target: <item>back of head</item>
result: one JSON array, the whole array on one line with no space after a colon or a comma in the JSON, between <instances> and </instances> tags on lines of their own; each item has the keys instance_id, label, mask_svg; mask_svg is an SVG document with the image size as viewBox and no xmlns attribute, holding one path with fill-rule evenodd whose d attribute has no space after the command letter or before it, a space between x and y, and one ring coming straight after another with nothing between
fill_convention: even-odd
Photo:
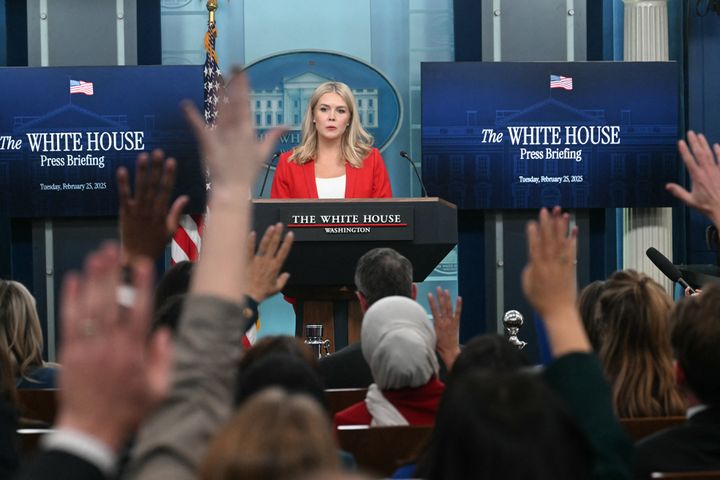
<instances>
[{"instance_id":1,"label":"back of head","mask_svg":"<svg viewBox=\"0 0 720 480\"><path fill-rule=\"evenodd\" d=\"M720 285L712 285L702 291L702 295L687 297L681 300L673 312L673 322L672 343L676 359L684 373L686 385L703 403L711 405L720 405L720 342Z\"/></svg>"},{"instance_id":2,"label":"back of head","mask_svg":"<svg viewBox=\"0 0 720 480\"><path fill-rule=\"evenodd\" d=\"M279 387L290 393L301 393L311 397L327 411L327 406L322 382L317 371L304 360L292 354L279 352L267 355L259 359L246 369L240 371L237 384L235 401L237 406L246 401L255 394L270 387Z\"/></svg>"},{"instance_id":3,"label":"back of head","mask_svg":"<svg viewBox=\"0 0 720 480\"><path fill-rule=\"evenodd\" d=\"M581 290L577 299L578 309L585 329L594 351L598 353L601 347L602 337L604 330L602 316L595 314L598 307L599 300L605 288L605 282L597 280L591 283Z\"/></svg>"},{"instance_id":4,"label":"back of head","mask_svg":"<svg viewBox=\"0 0 720 480\"><path fill-rule=\"evenodd\" d=\"M365 253L357 262L354 279L357 290L366 298L368 305L372 305L379 299L390 296L401 296L412 298L413 268L409 260L396 251L390 248L375 248Z\"/></svg>"},{"instance_id":5,"label":"back of head","mask_svg":"<svg viewBox=\"0 0 720 480\"><path fill-rule=\"evenodd\" d=\"M436 340L434 329L424 309L417 302L405 297L393 296L381 299L372 305L365 314L361 329L361 347L363 355L371 370L374 381L380 389L395 389L407 387L418 387L427 383L439 370L435 352Z\"/></svg>"},{"instance_id":6,"label":"back of head","mask_svg":"<svg viewBox=\"0 0 720 480\"><path fill-rule=\"evenodd\" d=\"M189 290L190 283L193 270L193 263L189 261L182 261L177 263L165 271L158 284L155 291L155 307L156 311L164 306L167 300L174 297L185 295Z\"/></svg>"},{"instance_id":7,"label":"back of head","mask_svg":"<svg viewBox=\"0 0 720 480\"><path fill-rule=\"evenodd\" d=\"M524 353L516 347L509 344L506 338L497 334L483 334L472 339L466 343L453 365L450 377L454 378L472 371L482 371L487 370L497 372L511 372L531 365Z\"/></svg>"},{"instance_id":8,"label":"back of head","mask_svg":"<svg viewBox=\"0 0 720 480\"><path fill-rule=\"evenodd\" d=\"M314 400L304 395L288 394L279 389L270 389L257 394L244 403L225 427L220 431L211 444L201 470L200 479L207 480L279 480L317 471L338 468L338 458L328 418Z\"/></svg>"},{"instance_id":9,"label":"back of head","mask_svg":"<svg viewBox=\"0 0 720 480\"><path fill-rule=\"evenodd\" d=\"M34 298L27 288L18 282L10 280L0 280L0 342L10 358L15 376L24 376L29 368L43 365L42 355L43 343L42 332Z\"/></svg>"},{"instance_id":10,"label":"back of head","mask_svg":"<svg viewBox=\"0 0 720 480\"><path fill-rule=\"evenodd\" d=\"M428 449L420 461L415 476L433 480L464 480L469 478L506 479L575 479L590 478L591 454L589 444L560 399L535 375L527 373L514 373L468 372L448 384L441 401L436 424Z\"/></svg>"},{"instance_id":11,"label":"back of head","mask_svg":"<svg viewBox=\"0 0 720 480\"><path fill-rule=\"evenodd\" d=\"M670 312L672 305L671 299L659 284L647 276L631 270L615 272L607 281L594 314L601 316L605 331L599 355L603 367L612 387L613 401L617 414L622 417L677 415L684 411L684 403L675 385L670 340Z\"/></svg>"},{"instance_id":12,"label":"back of head","mask_svg":"<svg viewBox=\"0 0 720 480\"><path fill-rule=\"evenodd\" d=\"M250 349L246 351L240 361L240 366L241 370L247 369L259 360L269 355L279 353L286 353L301 359L313 368L316 368L318 363L317 359L310 348L300 339L296 337L285 335L274 335L270 336L266 336L257 341Z\"/></svg>"}]
</instances>

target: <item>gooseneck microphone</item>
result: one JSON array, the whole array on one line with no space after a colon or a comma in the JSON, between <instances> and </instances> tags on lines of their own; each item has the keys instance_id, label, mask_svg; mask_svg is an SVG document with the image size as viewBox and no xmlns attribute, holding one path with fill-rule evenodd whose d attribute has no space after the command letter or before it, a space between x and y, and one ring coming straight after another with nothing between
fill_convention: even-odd
<instances>
[{"instance_id":1,"label":"gooseneck microphone","mask_svg":"<svg viewBox=\"0 0 720 480\"><path fill-rule=\"evenodd\" d=\"M696 291L683 279L679 270L669 259L656 249L651 247L646 250L646 255L661 272L674 283L676 282L680 284L683 288L688 289L693 293Z\"/></svg>"},{"instance_id":2,"label":"gooseneck microphone","mask_svg":"<svg viewBox=\"0 0 720 480\"><path fill-rule=\"evenodd\" d=\"M400 156L406 159L410 163L421 187L423 194L424 197L428 197L428 193L415 165L413 161L407 152L401 150L400 155Z\"/></svg>"},{"instance_id":3,"label":"gooseneck microphone","mask_svg":"<svg viewBox=\"0 0 720 480\"><path fill-rule=\"evenodd\" d=\"M263 194L271 167L272 167L276 159L280 156L281 152L280 151L276 151L271 158L269 162L266 163L266 170L258 198L261 198Z\"/></svg>"}]
</instances>

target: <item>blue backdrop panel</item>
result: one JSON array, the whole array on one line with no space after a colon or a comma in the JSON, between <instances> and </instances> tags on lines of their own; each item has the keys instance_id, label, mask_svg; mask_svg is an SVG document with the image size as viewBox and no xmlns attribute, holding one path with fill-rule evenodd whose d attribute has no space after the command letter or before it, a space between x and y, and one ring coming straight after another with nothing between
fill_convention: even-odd
<instances>
[{"instance_id":1,"label":"blue backdrop panel","mask_svg":"<svg viewBox=\"0 0 720 480\"><path fill-rule=\"evenodd\" d=\"M179 109L181 100L188 99L202 106L202 66L155 67L139 67L8 68L0 69L0 99L4 114L0 120L0 215L15 217L98 216L117 214L117 194L115 186L115 170L124 164L133 174L135 160L139 152L160 148L178 160L177 194L190 194L191 200L189 211L199 212L203 210L205 198L205 180L199 164L195 142ZM92 82L92 94L71 93L71 81Z\"/></svg>"},{"instance_id":2,"label":"blue backdrop panel","mask_svg":"<svg viewBox=\"0 0 720 480\"><path fill-rule=\"evenodd\" d=\"M674 204L663 185L677 179L678 91L677 65L673 62L469 63L425 63L422 70L423 177L430 193L450 200L462 208L488 208L492 209L535 208L560 204L567 208L628 207L668 206ZM552 75L571 78L569 89L551 88Z\"/></svg>"}]
</instances>

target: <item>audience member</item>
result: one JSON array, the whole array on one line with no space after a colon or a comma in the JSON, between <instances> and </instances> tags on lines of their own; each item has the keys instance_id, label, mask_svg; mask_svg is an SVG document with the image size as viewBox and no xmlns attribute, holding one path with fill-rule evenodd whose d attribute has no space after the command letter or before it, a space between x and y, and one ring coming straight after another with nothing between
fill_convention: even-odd
<instances>
[{"instance_id":1,"label":"audience member","mask_svg":"<svg viewBox=\"0 0 720 480\"><path fill-rule=\"evenodd\" d=\"M605 281L598 280L592 282L582 289L578 297L578 307L583 324L594 351L599 353L601 346L602 337L605 329L604 324L604 318L600 315L595 314L598 307L599 300L605 288Z\"/></svg>"},{"instance_id":2,"label":"audience member","mask_svg":"<svg viewBox=\"0 0 720 480\"><path fill-rule=\"evenodd\" d=\"M400 296L415 299L417 294L417 288L413 281L413 267L408 259L391 248L376 248L366 252L357 262L354 279L359 303L363 314L378 300L390 296ZM361 342L356 342L320 360L320 373L327 388L367 388L373 381L372 373L362 353ZM449 367L446 363L451 363L459 351L459 322L461 307L461 300L458 296L455 313L453 313L449 293L438 288L439 308L431 299L437 334L437 354L444 361L440 363L440 379L444 378L446 372ZM432 294L427 295L432 299Z\"/></svg>"},{"instance_id":3,"label":"audience member","mask_svg":"<svg viewBox=\"0 0 720 480\"><path fill-rule=\"evenodd\" d=\"M118 246L108 244L88 256L83 273L68 274L64 281L61 303L62 337L60 360L65 367L60 377L59 412L54 432L43 439L43 450L16 478L23 479L93 480L110 478L114 470L117 454L139 423L158 403L164 396L170 364L169 331L157 332L148 348L146 341L152 317L153 267L151 260L137 257L131 261L131 287L134 293L133 304L119 305L118 290L121 285L121 255Z\"/></svg>"},{"instance_id":4,"label":"audience member","mask_svg":"<svg viewBox=\"0 0 720 480\"><path fill-rule=\"evenodd\" d=\"M239 365L241 372L249 368L257 361L271 354L278 353L287 353L302 360L315 370L318 365L318 361L312 350L299 338L285 335L273 335L271 336L266 336L257 341L253 346L244 353Z\"/></svg>"},{"instance_id":5,"label":"audience member","mask_svg":"<svg viewBox=\"0 0 720 480\"><path fill-rule=\"evenodd\" d=\"M497 334L484 334L476 337L467 342L455 362L448 378L448 383L457 376L474 371L511 372L530 366L530 362L525 354L516 347L510 344L504 336Z\"/></svg>"},{"instance_id":6,"label":"audience member","mask_svg":"<svg viewBox=\"0 0 720 480\"><path fill-rule=\"evenodd\" d=\"M391 296L377 301L366 311L361 331L362 353L372 372L374 383L370 385L364 402L359 402L335 414L335 425L351 425L356 424L376 426L407 425L428 425L433 424L444 385L437 377L438 363L435 351L436 337L432 326L423 308L409 297Z\"/></svg>"},{"instance_id":7,"label":"audience member","mask_svg":"<svg viewBox=\"0 0 720 480\"><path fill-rule=\"evenodd\" d=\"M578 479L589 478L592 458L588 442L561 400L534 374L472 370L456 376L454 372L442 399L429 449L422 457L414 475L405 478L422 478L430 480L463 480L473 478L502 479Z\"/></svg>"},{"instance_id":8,"label":"audience member","mask_svg":"<svg viewBox=\"0 0 720 480\"><path fill-rule=\"evenodd\" d=\"M261 392L248 399L212 441L200 472L200 480L282 480L307 473L340 467L329 421L326 415L313 399L304 395L284 392L280 389L273 388Z\"/></svg>"},{"instance_id":9,"label":"audience member","mask_svg":"<svg viewBox=\"0 0 720 480\"><path fill-rule=\"evenodd\" d=\"M0 347L6 350L9 354L14 377L18 388L29 389L55 388L58 365L44 362L42 357L43 347L43 336L36 306L35 299L25 286L18 282L10 280L0 280Z\"/></svg>"},{"instance_id":10,"label":"audience member","mask_svg":"<svg viewBox=\"0 0 720 480\"><path fill-rule=\"evenodd\" d=\"M216 128L207 129L201 116L192 104L185 103L186 114L199 141L201 154L213 180L210 204L212 212L204 231L203 250L192 277L189 295L185 302L175 347L173 379L167 401L141 428L127 477L138 479L171 478L179 480L196 478L200 462L206 453L209 440L230 416L238 361L241 352L240 337L249 325L242 303L248 288L247 257L235 252L249 250L250 191L259 170L282 131L277 129L268 132L259 143L250 117L247 80L244 75L235 73L228 89L229 103L220 106ZM279 257L289 242L284 242L273 257Z\"/></svg>"},{"instance_id":11,"label":"audience member","mask_svg":"<svg viewBox=\"0 0 720 480\"><path fill-rule=\"evenodd\" d=\"M671 299L660 285L649 277L631 270L615 272L606 282L594 313L598 318L593 324L603 323L604 332L599 353L599 357L612 388L613 403L619 417L630 417L677 415L684 411L684 403L675 385L673 376L672 353L670 342L670 312L672 305Z\"/></svg>"},{"instance_id":12,"label":"audience member","mask_svg":"<svg viewBox=\"0 0 720 480\"><path fill-rule=\"evenodd\" d=\"M527 229L528 245L528 263L522 274L523 291L529 302L542 319L548 338L553 360L542 374L550 387L563 398L590 442L593 453L592 478L597 479L631 478L631 446L626 434L613 413L610 389L602 374L601 368L592 350L577 309L577 291L575 262L577 250L577 228L572 229L568 236L569 214L562 214L559 207L555 207L551 212L541 209L538 222L529 222Z\"/></svg>"},{"instance_id":13,"label":"audience member","mask_svg":"<svg viewBox=\"0 0 720 480\"><path fill-rule=\"evenodd\" d=\"M688 407L687 414L688 420L683 424L663 431L642 440L635 446L635 478L650 478L650 472L671 472L701 470L720 470L720 378L717 374L720 370L720 286L712 285L704 290L702 295L683 298L677 305L673 313L672 343L676 360L675 370L677 382L686 399Z\"/></svg>"},{"instance_id":14,"label":"audience member","mask_svg":"<svg viewBox=\"0 0 720 480\"><path fill-rule=\"evenodd\" d=\"M236 389L235 404L240 405L253 395L265 389L272 387L278 387L291 394L304 394L314 399L325 411L329 415L322 382L316 370L303 358L290 353L274 352L257 359L248 368L240 370Z\"/></svg>"}]
</instances>

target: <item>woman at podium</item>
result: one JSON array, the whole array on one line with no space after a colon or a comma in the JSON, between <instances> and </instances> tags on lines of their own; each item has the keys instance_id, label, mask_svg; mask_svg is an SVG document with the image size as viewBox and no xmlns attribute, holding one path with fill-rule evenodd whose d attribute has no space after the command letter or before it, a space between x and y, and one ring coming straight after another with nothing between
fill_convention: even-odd
<instances>
[{"instance_id":1,"label":"woman at podium","mask_svg":"<svg viewBox=\"0 0 720 480\"><path fill-rule=\"evenodd\" d=\"M372 146L373 138L363 127L355 111L355 98L349 87L342 82L326 82L317 87L310 99L301 127L302 139L300 145L280 156L271 188L271 198L388 198L392 196L391 186L386 168L378 150Z\"/></svg>"}]
</instances>

